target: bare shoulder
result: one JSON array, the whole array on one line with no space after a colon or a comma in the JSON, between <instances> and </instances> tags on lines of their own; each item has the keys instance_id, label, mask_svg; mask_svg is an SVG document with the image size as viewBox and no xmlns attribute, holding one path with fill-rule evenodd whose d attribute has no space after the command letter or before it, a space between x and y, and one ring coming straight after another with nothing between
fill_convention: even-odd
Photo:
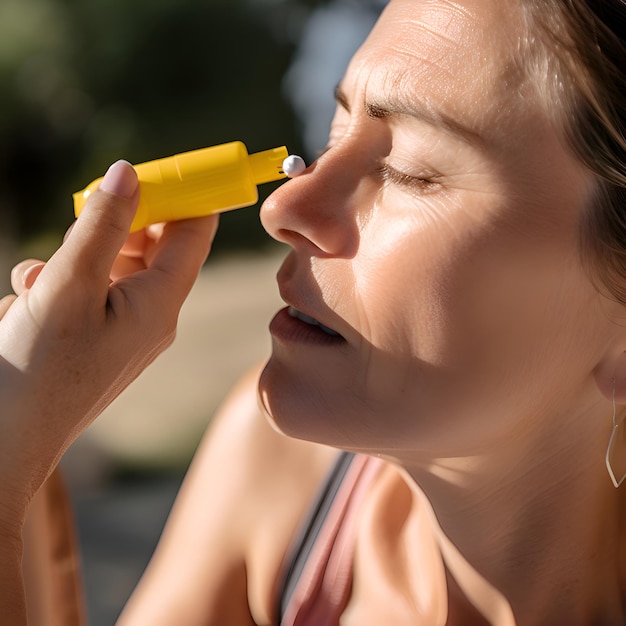
<instances>
[{"instance_id":1,"label":"bare shoulder","mask_svg":"<svg viewBox=\"0 0 626 626\"><path fill-rule=\"evenodd\" d=\"M259 409L257 399L258 368L246 375L225 399L201 443L181 489L153 559L119 623L124 625L145 623L158 624L180 623L191 624L267 624L272 620L277 577L290 542L337 453L331 448L288 438L273 430Z\"/></svg>"}]
</instances>

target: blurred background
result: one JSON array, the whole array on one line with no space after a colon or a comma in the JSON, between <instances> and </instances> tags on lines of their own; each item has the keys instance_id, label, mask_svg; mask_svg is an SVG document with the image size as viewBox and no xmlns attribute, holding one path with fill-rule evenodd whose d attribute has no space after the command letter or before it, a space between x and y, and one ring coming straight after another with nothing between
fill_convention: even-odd
<instances>
[{"instance_id":1,"label":"blurred background","mask_svg":"<svg viewBox=\"0 0 626 626\"><path fill-rule=\"evenodd\" d=\"M9 267L26 256L47 259L56 249L73 218L71 194L103 174L109 164L121 157L135 163L239 139L253 152L282 145L311 161L325 144L334 106L333 91L350 57L369 31L386 0L1 0L0 13L0 280L3 294L9 291ZM285 251L269 239L260 226L257 206L223 215L214 250L181 314L179 335L173 347L160 358L99 419L69 452L63 462L73 496L83 557L90 624L96 626L112 624L148 561L186 468L217 404L240 374L268 354L267 324L280 305L273 278ZM260 187L261 200L277 185Z\"/></svg>"}]
</instances>

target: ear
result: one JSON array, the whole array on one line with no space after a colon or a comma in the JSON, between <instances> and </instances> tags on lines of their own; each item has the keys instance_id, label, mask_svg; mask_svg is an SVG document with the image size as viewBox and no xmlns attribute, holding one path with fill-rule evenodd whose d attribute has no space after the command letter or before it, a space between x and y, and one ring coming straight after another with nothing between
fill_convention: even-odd
<instances>
[{"instance_id":1,"label":"ear","mask_svg":"<svg viewBox=\"0 0 626 626\"><path fill-rule=\"evenodd\" d=\"M611 354L607 354L598 365L594 371L594 375L597 386L602 395L611 403L614 399L617 404L626 404L626 346L625 349L612 351Z\"/></svg>"}]
</instances>

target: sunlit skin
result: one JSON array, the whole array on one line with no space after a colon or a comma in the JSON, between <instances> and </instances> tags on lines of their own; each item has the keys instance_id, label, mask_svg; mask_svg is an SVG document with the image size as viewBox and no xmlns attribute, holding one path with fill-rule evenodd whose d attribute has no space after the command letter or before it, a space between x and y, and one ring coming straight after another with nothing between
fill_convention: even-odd
<instances>
[{"instance_id":1,"label":"sunlit skin","mask_svg":"<svg viewBox=\"0 0 626 626\"><path fill-rule=\"evenodd\" d=\"M576 159L564 139L555 103L539 99L547 91L526 76L519 57L527 26L518 0L393 0L337 87L337 111L327 149L315 163L276 191L261 208L262 221L269 233L292 248L277 277L287 307L271 321L272 353L261 375L257 367L229 393L196 453L151 562L119 620L118 626L267 626L277 623L277 596L286 556L340 447L370 453L388 460L369 486L357 514L352 579L340 626L579 626L624 624L625 487L615 490L603 462L614 419L618 427L613 461L618 478L626 471L624 408L626 404L626 310L600 292L596 275L581 260L581 225L597 184ZM0 623L40 623L32 615L60 617L53 604L75 614L74 595L66 593L52 563L62 555L53 549L46 510L46 479L69 444L173 338L179 310L208 252L218 223L213 219L187 220L137 233L125 242L138 200L137 177L128 164L118 162L89 201L68 238L50 261L25 260L11 274L15 294L0 301ZM37 568L23 568L22 551Z\"/></svg>"},{"instance_id":2,"label":"sunlit skin","mask_svg":"<svg viewBox=\"0 0 626 626\"><path fill-rule=\"evenodd\" d=\"M611 428L610 381L622 364L624 349L623 309L600 294L580 258L581 215L590 208L593 178L576 159L515 57L525 27L520 7L499 1L425 2L394 0L348 69L337 90L338 105L326 152L300 176L282 187L264 204L261 220L271 235L293 247L277 278L285 302L338 332L345 340L309 341L299 335L303 322L280 315L274 323L273 352L260 382L260 397L275 426L288 435L392 458L413 481L416 497L424 490L456 555L435 525L433 532L453 576L469 585L483 613L505 615L507 602L523 624L542 616L615 617L623 584L618 572L624 536L616 520L620 497L608 479L603 459ZM494 601L480 599L478 579L497 591ZM622 382L618 374L617 401L623 403ZM425 570L416 558L415 571Z\"/></svg>"}]
</instances>

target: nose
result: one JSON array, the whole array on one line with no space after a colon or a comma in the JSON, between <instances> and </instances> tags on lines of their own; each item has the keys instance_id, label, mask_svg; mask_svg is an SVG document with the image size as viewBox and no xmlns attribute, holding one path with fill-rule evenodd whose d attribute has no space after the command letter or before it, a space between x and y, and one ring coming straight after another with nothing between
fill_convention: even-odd
<instances>
[{"instance_id":1,"label":"nose","mask_svg":"<svg viewBox=\"0 0 626 626\"><path fill-rule=\"evenodd\" d=\"M283 184L264 202L260 212L262 225L273 238L294 248L307 247L313 256L351 258L355 256L359 242L358 216L357 212L358 198L366 202L360 191L365 182L356 163L350 160L350 156L344 151L340 152L338 148L332 148L298 176Z\"/></svg>"}]
</instances>

